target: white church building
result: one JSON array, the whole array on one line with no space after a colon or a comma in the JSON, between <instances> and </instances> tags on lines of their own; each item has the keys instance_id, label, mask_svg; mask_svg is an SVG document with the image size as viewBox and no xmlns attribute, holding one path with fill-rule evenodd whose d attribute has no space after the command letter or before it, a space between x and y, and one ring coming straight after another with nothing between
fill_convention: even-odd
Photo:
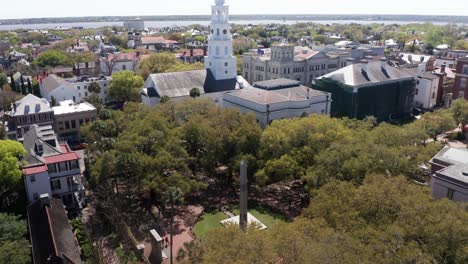
<instances>
[{"instance_id":1,"label":"white church building","mask_svg":"<svg viewBox=\"0 0 468 264\"><path fill-rule=\"evenodd\" d=\"M201 70L178 72L151 74L146 81L141 93L142 102L147 105L152 106L158 104L163 96L167 96L174 100L183 99L189 97L191 89L196 88L200 91L201 97L210 97L221 103L224 92L243 88L247 83L241 76L237 76L237 69L236 58L233 54L232 37L229 22L229 7L224 4L225 0L216 0L214 6L212 6L212 17L210 27L210 34L208 38L208 54L205 58L205 70Z\"/></svg>"}]
</instances>

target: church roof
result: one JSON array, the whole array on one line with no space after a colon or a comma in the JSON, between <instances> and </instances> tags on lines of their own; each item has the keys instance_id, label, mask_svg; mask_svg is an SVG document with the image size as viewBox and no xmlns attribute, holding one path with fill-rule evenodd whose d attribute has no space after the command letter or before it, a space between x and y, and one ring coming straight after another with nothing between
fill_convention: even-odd
<instances>
[{"instance_id":1,"label":"church roof","mask_svg":"<svg viewBox=\"0 0 468 264\"><path fill-rule=\"evenodd\" d=\"M156 97L156 93L158 97L167 96L171 98L189 96L191 88L198 88L201 94L226 91L239 89L239 85L236 79L216 80L210 70L196 70L192 71L188 71L165 73L152 74L148 77L150 81L146 82L145 87L149 97Z\"/></svg>"}]
</instances>

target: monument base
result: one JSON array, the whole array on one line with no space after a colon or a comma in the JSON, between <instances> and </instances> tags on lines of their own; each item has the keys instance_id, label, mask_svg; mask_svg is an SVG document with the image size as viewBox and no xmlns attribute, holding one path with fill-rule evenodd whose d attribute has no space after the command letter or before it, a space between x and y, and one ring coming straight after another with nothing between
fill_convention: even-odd
<instances>
[{"instance_id":1,"label":"monument base","mask_svg":"<svg viewBox=\"0 0 468 264\"><path fill-rule=\"evenodd\" d=\"M249 226L253 224L255 225L261 230L267 229L267 226L265 225L255 217L249 213L247 213L247 222ZM225 227L232 224L239 225L239 219L240 219L239 215L230 218L219 222Z\"/></svg>"}]
</instances>

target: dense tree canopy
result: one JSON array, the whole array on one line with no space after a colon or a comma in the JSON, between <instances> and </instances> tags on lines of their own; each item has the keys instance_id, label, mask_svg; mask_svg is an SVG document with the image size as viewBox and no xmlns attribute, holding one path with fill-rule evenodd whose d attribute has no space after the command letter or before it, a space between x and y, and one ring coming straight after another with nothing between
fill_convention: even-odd
<instances>
[{"instance_id":1,"label":"dense tree canopy","mask_svg":"<svg viewBox=\"0 0 468 264\"><path fill-rule=\"evenodd\" d=\"M157 73L185 71L203 69L204 67L202 63L195 63L191 64L182 62L172 53L168 53L162 52L151 55L149 58L142 60L139 66L139 73L145 80L150 74Z\"/></svg>"},{"instance_id":2,"label":"dense tree canopy","mask_svg":"<svg viewBox=\"0 0 468 264\"><path fill-rule=\"evenodd\" d=\"M139 93L142 88L144 84L144 80L140 76L136 75L131 71L122 71L112 75L112 79L109 85L109 92L108 96L113 100L120 102L135 101L139 101L140 98Z\"/></svg>"},{"instance_id":3,"label":"dense tree canopy","mask_svg":"<svg viewBox=\"0 0 468 264\"><path fill-rule=\"evenodd\" d=\"M38 56L34 62L36 64L41 67L48 67L67 66L71 66L73 65L73 61L72 59L66 52L58 50L50 50L45 52Z\"/></svg>"},{"instance_id":4,"label":"dense tree canopy","mask_svg":"<svg viewBox=\"0 0 468 264\"><path fill-rule=\"evenodd\" d=\"M22 173L20 169L20 165L18 161L18 158L26 153L21 143L15 141L7 140L0 140L0 199L4 199L6 194L13 189L17 187L17 185L21 183L21 179Z\"/></svg>"},{"instance_id":5,"label":"dense tree canopy","mask_svg":"<svg viewBox=\"0 0 468 264\"><path fill-rule=\"evenodd\" d=\"M356 186L350 183L338 181L331 181L313 194L310 207L305 210L302 217L289 224L280 224L261 231L251 228L246 234L239 231L238 227L220 228L208 234L201 243L199 251L203 253L201 258L203 263L218 263L220 259L228 263L402 263L465 263L468 259L467 243L468 229L467 225L468 213L461 204L457 204L447 200L434 201L427 189L409 182L403 177L392 177L369 175L362 186Z\"/></svg>"},{"instance_id":6,"label":"dense tree canopy","mask_svg":"<svg viewBox=\"0 0 468 264\"><path fill-rule=\"evenodd\" d=\"M0 213L0 263L24 264L31 263L30 250L29 243L27 239L27 226L26 221L18 219L19 217L2 213Z\"/></svg>"}]
</instances>

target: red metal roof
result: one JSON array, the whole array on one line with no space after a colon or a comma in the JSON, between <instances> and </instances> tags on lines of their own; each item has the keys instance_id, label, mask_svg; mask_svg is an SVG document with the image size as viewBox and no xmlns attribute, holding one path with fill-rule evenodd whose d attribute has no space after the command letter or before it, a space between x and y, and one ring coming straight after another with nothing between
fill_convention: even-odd
<instances>
[{"instance_id":1,"label":"red metal roof","mask_svg":"<svg viewBox=\"0 0 468 264\"><path fill-rule=\"evenodd\" d=\"M62 162L76 160L80 158L77 153L73 152L69 152L71 153L67 153L53 156L45 157L44 158L45 162L48 164L50 164Z\"/></svg>"},{"instance_id":2,"label":"red metal roof","mask_svg":"<svg viewBox=\"0 0 468 264\"><path fill-rule=\"evenodd\" d=\"M41 173L48 171L48 167L45 165L42 165L38 166L26 168L23 168L23 174L26 176Z\"/></svg>"}]
</instances>

